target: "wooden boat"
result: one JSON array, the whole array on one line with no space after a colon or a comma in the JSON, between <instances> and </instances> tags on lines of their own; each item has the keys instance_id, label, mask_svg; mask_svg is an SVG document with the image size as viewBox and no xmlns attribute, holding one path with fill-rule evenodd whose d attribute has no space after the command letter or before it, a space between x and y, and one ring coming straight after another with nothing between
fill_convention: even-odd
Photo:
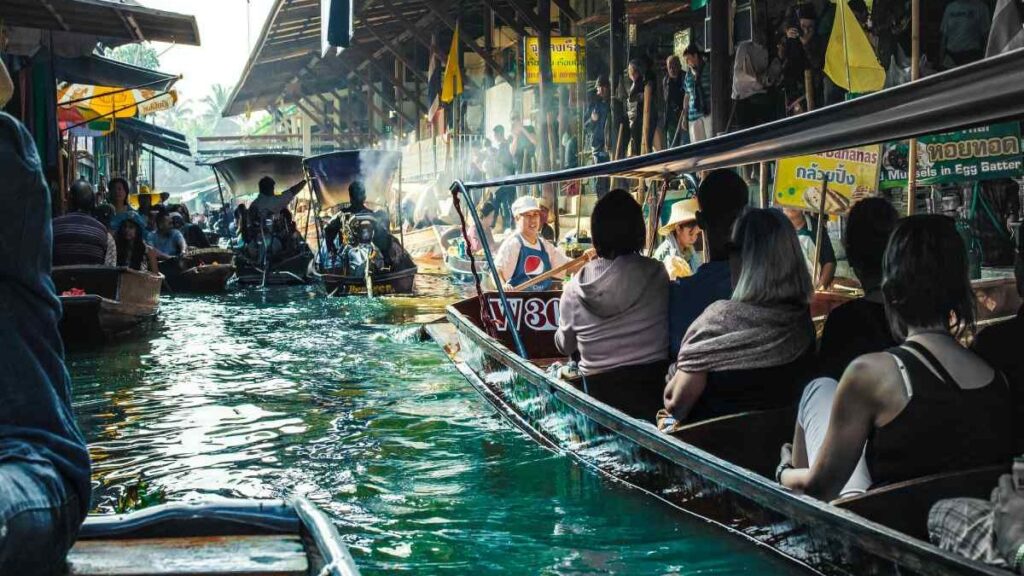
<instances>
[{"instance_id":1,"label":"wooden boat","mask_svg":"<svg viewBox=\"0 0 1024 576\"><path fill-rule=\"evenodd\" d=\"M128 331L152 319L157 315L161 285L164 278L161 274L142 272L123 267L91 266L63 266L52 268L52 278L63 307L63 315L59 326L64 342L90 342L106 339Z\"/></svg>"},{"instance_id":2,"label":"wooden boat","mask_svg":"<svg viewBox=\"0 0 1024 576\"><path fill-rule=\"evenodd\" d=\"M217 178L222 197L222 203L236 204L246 203L245 198L258 191L258 181L267 175L274 179L279 193L296 183L305 179L301 156L293 154L266 153L240 156L219 161L211 166ZM236 270L235 281L239 286L304 284L309 282L308 270L313 254L306 242L296 249L267 259L261 249L258 255L248 255L242 250L236 248L234 264ZM282 197L281 207L294 206L296 199ZM302 198L309 193L304 190L296 198Z\"/></svg>"},{"instance_id":3,"label":"wooden boat","mask_svg":"<svg viewBox=\"0 0 1024 576\"><path fill-rule=\"evenodd\" d=\"M440 264L444 253L443 239L449 231L456 228L452 226L433 225L428 227L407 231L403 233L404 240L403 244L405 249L416 263Z\"/></svg>"},{"instance_id":4,"label":"wooden boat","mask_svg":"<svg viewBox=\"0 0 1024 576\"><path fill-rule=\"evenodd\" d=\"M330 153L305 159L303 163L319 208L317 212L324 216L324 208L339 209L349 204L348 186L357 179L363 182L367 192L366 207L379 212L390 204L388 200L394 176L400 162L400 152L378 150L350 150ZM339 267L336 258L330 255L322 238L318 249L319 257L311 269L311 274L321 282L328 294L337 296L364 295L371 291L372 295L413 294L418 267L399 239L392 233L390 254L385 255L383 266L370 264L369 283L364 268L350 270ZM374 250L368 242L363 248L368 253ZM377 218L390 220L390 216L383 214ZM346 246L356 246L349 237Z\"/></svg>"},{"instance_id":5,"label":"wooden boat","mask_svg":"<svg viewBox=\"0 0 1024 576\"><path fill-rule=\"evenodd\" d=\"M453 228L441 236L441 245L444 249L444 263L450 277L455 283L466 284L474 282L471 264L469 258L461 254L453 244L461 237L461 229ZM489 271L483 259L478 257L475 261L477 272L481 279L487 278Z\"/></svg>"},{"instance_id":6,"label":"wooden boat","mask_svg":"<svg viewBox=\"0 0 1024 576\"><path fill-rule=\"evenodd\" d=\"M231 250L216 248L191 250L181 258L168 259L160 263L160 270L166 280L164 286L172 293L212 293L225 291L228 280L234 273L234 266L232 262L234 254Z\"/></svg>"},{"instance_id":7,"label":"wooden boat","mask_svg":"<svg viewBox=\"0 0 1024 576\"><path fill-rule=\"evenodd\" d=\"M76 543L67 556L68 576L119 576L187 574L247 576L309 576L356 576L360 572L329 518L306 499L297 498L290 501L276 500L230 500L197 504L166 504L124 515L91 515L84 521Z\"/></svg>"},{"instance_id":8,"label":"wooden boat","mask_svg":"<svg viewBox=\"0 0 1024 576\"><path fill-rule=\"evenodd\" d=\"M794 408L738 414L691 424L671 435L599 401L547 370L562 359L552 342L558 319L559 292L507 293L507 305L492 292L449 305L445 322L426 325L425 330L445 349L461 373L507 420L547 447L572 456L587 467L635 487L770 548L822 574L1007 575L1005 571L938 549L926 540L926 513L937 500L948 497L988 495L1005 466L945 473L880 488L857 497L828 503L789 491L772 479L781 444L792 439L795 419ZM1024 50L1018 50L895 88L755 128L648 155L557 172L518 176L467 185L456 181L452 190L464 197L477 188L540 184L595 177L662 179L678 173L760 163L786 157L906 139L1024 115ZM1019 299L1008 294L1008 280L975 281L983 322L992 322L1019 306ZM814 313L826 314L841 298L818 296ZM522 353L513 338L513 327L521 337Z\"/></svg>"}]
</instances>

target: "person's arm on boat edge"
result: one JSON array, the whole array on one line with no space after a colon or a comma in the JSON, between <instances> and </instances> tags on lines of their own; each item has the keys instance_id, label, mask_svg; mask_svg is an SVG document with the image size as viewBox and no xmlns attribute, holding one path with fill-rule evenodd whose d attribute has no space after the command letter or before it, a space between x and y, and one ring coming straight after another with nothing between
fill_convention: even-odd
<instances>
[{"instance_id":1,"label":"person's arm on boat edge","mask_svg":"<svg viewBox=\"0 0 1024 576\"><path fill-rule=\"evenodd\" d=\"M1024 574L1024 493L1017 492L1014 488L1012 479L1009 474L1004 474L999 479L999 483L993 494L992 501L995 505L993 522L996 544L998 550L1009 566L1016 574Z\"/></svg>"},{"instance_id":2,"label":"person's arm on boat edge","mask_svg":"<svg viewBox=\"0 0 1024 576\"><path fill-rule=\"evenodd\" d=\"M0 109L10 100L14 93L14 88L12 80L5 66L0 65Z\"/></svg>"},{"instance_id":3,"label":"person's arm on boat edge","mask_svg":"<svg viewBox=\"0 0 1024 576\"><path fill-rule=\"evenodd\" d=\"M159 273L159 264L157 255L157 251L149 245L145 245L146 252L146 256L148 261L149 271L155 274Z\"/></svg>"},{"instance_id":4,"label":"person's arm on boat edge","mask_svg":"<svg viewBox=\"0 0 1024 576\"><path fill-rule=\"evenodd\" d=\"M667 411L675 418L676 422L684 422L702 394L707 384L707 371L689 373L681 370L676 370L666 386L664 393L664 404Z\"/></svg>"},{"instance_id":5,"label":"person's arm on boat edge","mask_svg":"<svg viewBox=\"0 0 1024 576\"><path fill-rule=\"evenodd\" d=\"M854 361L843 374L833 403L829 425L824 441L813 466L809 468L789 468L786 461L780 464L779 480L782 485L795 491L826 501L835 500L855 469L882 405L879 395L880 381L886 377L873 365L878 363L877 354L869 354Z\"/></svg>"}]
</instances>

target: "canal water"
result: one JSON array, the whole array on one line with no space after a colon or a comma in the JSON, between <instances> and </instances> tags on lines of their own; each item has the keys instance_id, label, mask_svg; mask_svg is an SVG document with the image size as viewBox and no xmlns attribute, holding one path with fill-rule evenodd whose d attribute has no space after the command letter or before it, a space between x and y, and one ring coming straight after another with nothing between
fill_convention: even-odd
<instances>
[{"instance_id":1,"label":"canal water","mask_svg":"<svg viewBox=\"0 0 1024 576\"><path fill-rule=\"evenodd\" d=\"M414 573L419 574L789 574L796 569L773 554L639 492L599 477L565 457L545 450L498 418L432 343L418 341L415 323L439 315L455 294L439 279L422 278L417 283L429 295L414 299L328 299L305 287L242 291L218 296L163 298L159 321L148 331L100 349L68 351L68 362L74 385L74 405L93 457L94 510L109 513L136 492L149 501L175 501L217 496L269 498L301 493L323 507L334 519L364 574Z\"/></svg>"}]
</instances>

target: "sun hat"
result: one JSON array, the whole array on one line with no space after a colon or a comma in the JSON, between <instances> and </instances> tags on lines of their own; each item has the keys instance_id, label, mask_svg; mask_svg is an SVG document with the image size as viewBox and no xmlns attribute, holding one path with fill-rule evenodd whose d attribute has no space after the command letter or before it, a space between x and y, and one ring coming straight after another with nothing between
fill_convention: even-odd
<instances>
[{"instance_id":1,"label":"sun hat","mask_svg":"<svg viewBox=\"0 0 1024 576\"><path fill-rule=\"evenodd\" d=\"M692 198L679 201L672 205L669 221L658 230L659 234L666 236L670 234L678 225L696 221L696 213L699 209L699 204L696 198Z\"/></svg>"},{"instance_id":2,"label":"sun hat","mask_svg":"<svg viewBox=\"0 0 1024 576\"><path fill-rule=\"evenodd\" d=\"M537 201L537 199L531 196L523 196L514 201L511 207L512 212L514 216L519 216L531 212L539 212L541 209Z\"/></svg>"}]
</instances>

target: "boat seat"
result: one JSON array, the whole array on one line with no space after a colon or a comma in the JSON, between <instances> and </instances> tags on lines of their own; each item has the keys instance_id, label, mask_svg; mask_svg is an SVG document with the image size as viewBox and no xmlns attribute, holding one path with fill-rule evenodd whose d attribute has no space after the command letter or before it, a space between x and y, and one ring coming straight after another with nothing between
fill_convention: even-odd
<instances>
[{"instance_id":1,"label":"boat seat","mask_svg":"<svg viewBox=\"0 0 1024 576\"><path fill-rule=\"evenodd\" d=\"M793 441L797 410L795 406L787 408L747 412L719 417L694 423L683 427L673 434L676 438L744 468L772 479L778 463L782 444Z\"/></svg>"},{"instance_id":2,"label":"boat seat","mask_svg":"<svg viewBox=\"0 0 1024 576\"><path fill-rule=\"evenodd\" d=\"M939 474L892 484L873 489L863 494L832 501L833 505L853 512L863 517L917 538L928 541L927 522L929 510L939 500L957 497L969 497L987 500L996 486L1000 475L1009 472L1008 464Z\"/></svg>"},{"instance_id":3,"label":"boat seat","mask_svg":"<svg viewBox=\"0 0 1024 576\"><path fill-rule=\"evenodd\" d=\"M220 575L300 576L307 575L309 562L299 535L249 535L245 536L222 536L132 539L100 539L79 541L68 554L69 576L151 576Z\"/></svg>"}]
</instances>

